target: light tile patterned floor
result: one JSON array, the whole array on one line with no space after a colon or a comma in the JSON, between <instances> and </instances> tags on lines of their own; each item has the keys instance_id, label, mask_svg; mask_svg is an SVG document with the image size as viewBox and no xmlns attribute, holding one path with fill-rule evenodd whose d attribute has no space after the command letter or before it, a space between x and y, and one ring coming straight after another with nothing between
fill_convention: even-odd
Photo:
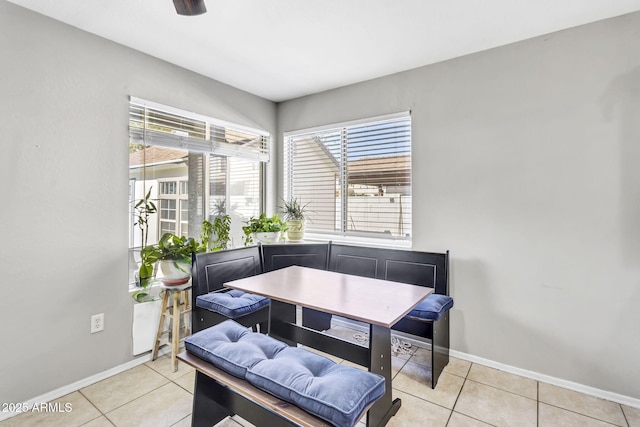
<instances>
[{"instance_id":1,"label":"light tile patterned floor","mask_svg":"<svg viewBox=\"0 0 640 427\"><path fill-rule=\"evenodd\" d=\"M640 410L476 364L452 358L434 391L428 385L430 356L428 350L413 347L409 354L399 354L393 358L393 398L402 398L402 407L389 423L388 427L485 427L489 426L538 427L640 427ZM71 403L73 410L67 413L27 413L0 422L0 427L63 426L112 427L139 426L162 427L187 427L191 425L191 407L195 371L182 363L177 373L171 373L169 356L162 356L158 360L144 364L58 399L61 404ZM239 417L220 422L218 427L238 427L251 425ZM335 333L343 336L349 336L351 332L336 328Z\"/></svg>"}]
</instances>

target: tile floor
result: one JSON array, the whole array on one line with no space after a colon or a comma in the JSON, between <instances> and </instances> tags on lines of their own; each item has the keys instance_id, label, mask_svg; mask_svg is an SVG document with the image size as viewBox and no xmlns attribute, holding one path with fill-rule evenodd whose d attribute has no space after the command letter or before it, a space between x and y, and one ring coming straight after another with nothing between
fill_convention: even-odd
<instances>
[{"instance_id":1,"label":"tile floor","mask_svg":"<svg viewBox=\"0 0 640 427\"><path fill-rule=\"evenodd\" d=\"M543 427L608 427L612 426L640 427L640 410L476 364L453 358L440 378L438 385L434 391L426 384L429 373L429 350L412 347L408 354L397 354L393 358L393 398L402 398L402 407L389 423L389 427L407 426L460 427L508 426L521 427L534 426ZM0 422L0 427L26 426L101 427L105 426L130 427L148 426L153 427L169 426L182 427L191 425L191 404L195 374L193 369L181 363L176 373L171 372L170 357L166 354L155 361L146 363L60 398L56 402L71 404L72 411L65 413L26 413ZM250 426L245 420L235 417L219 423L219 427L233 427ZM331 331L344 337L352 337L354 331L336 327ZM330 356L334 361L345 362Z\"/></svg>"}]
</instances>

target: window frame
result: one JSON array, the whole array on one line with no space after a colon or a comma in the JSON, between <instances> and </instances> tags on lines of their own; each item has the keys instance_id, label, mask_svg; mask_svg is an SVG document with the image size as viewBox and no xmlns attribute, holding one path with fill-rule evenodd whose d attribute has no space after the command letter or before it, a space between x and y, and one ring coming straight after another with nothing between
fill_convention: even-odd
<instances>
[{"instance_id":1,"label":"window frame","mask_svg":"<svg viewBox=\"0 0 640 427\"><path fill-rule=\"evenodd\" d=\"M409 120L409 172L408 187L411 188L412 175L411 160L413 141L410 110L397 113L360 119L289 131L283 132L283 174L282 193L285 199L296 196L293 191L294 182L292 176L293 148L292 139L302 137L306 135L314 135L324 132L340 132L340 157L339 161L340 203L335 210L336 215L340 212L340 229L335 232L319 232L308 228L305 232L305 240L330 241L386 247L404 247L408 248L412 247L413 234L412 227L413 223L411 212L409 216L409 223L411 232L405 240L399 237L391 238L374 236L372 232L348 230L348 205L349 193L347 176L348 163L344 138L347 129L357 128L369 125L374 126L386 122ZM412 191L409 189L409 197L412 198ZM408 207L412 207L411 200Z\"/></svg>"},{"instance_id":2,"label":"window frame","mask_svg":"<svg viewBox=\"0 0 640 427\"><path fill-rule=\"evenodd\" d=\"M135 225L134 205L149 189L149 184L156 185L151 199L158 209L150 221L150 230L154 235L153 239L159 239L163 232L163 224L170 225L176 235L188 235L192 210L195 217L210 220L214 214L212 189L214 177L211 173L210 167L214 158L220 158L226 169L224 180L225 195L216 195L215 199L224 199L225 212L235 218L236 211L232 202L231 188L239 183L238 179L247 181L253 191L251 204L239 204L242 213L239 217L242 221L247 212L257 211L251 215L263 213L265 194L264 164L268 161L271 137L269 132L213 118L130 96L129 109L129 144L145 150L153 146L185 151L188 157L203 159L192 172L189 164L186 174L147 176L146 168L165 167L173 162L165 159L150 163L145 156L133 163L129 162L129 251L130 289L136 286L131 277L133 265L139 262L139 230ZM229 163L252 164L249 175L237 177L229 169ZM241 246L241 224L237 219L232 222L232 245ZM171 211L175 219L163 219L163 201L170 201L176 205ZM200 238L199 223L197 235L194 222L190 235L197 240ZM190 185L199 186L198 195L190 194ZM149 239L148 244L153 244L156 240ZM186 211L184 203L189 203ZM168 194L162 190L171 190ZM192 184L185 184L193 179Z\"/></svg>"}]
</instances>

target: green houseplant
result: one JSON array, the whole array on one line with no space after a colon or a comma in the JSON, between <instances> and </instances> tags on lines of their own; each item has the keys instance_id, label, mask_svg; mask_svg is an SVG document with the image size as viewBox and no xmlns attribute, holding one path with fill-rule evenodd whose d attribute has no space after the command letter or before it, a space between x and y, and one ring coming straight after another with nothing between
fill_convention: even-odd
<instances>
[{"instance_id":1,"label":"green houseplant","mask_svg":"<svg viewBox=\"0 0 640 427\"><path fill-rule=\"evenodd\" d=\"M294 242L302 240L304 236L306 216L306 210L309 203L305 204L300 203L296 197L289 200L282 200L283 204L278 208L282 211L283 217L287 222L287 236L288 240Z\"/></svg>"},{"instance_id":2,"label":"green houseplant","mask_svg":"<svg viewBox=\"0 0 640 427\"><path fill-rule=\"evenodd\" d=\"M138 226L141 232L141 241L142 247L147 246L149 230L149 217L157 212L157 208L154 203L150 200L152 188L151 186L144 197L137 202L134 207L134 213L135 219L134 226Z\"/></svg>"},{"instance_id":3,"label":"green houseplant","mask_svg":"<svg viewBox=\"0 0 640 427\"><path fill-rule=\"evenodd\" d=\"M166 284L176 285L187 282L190 276L191 270L191 259L193 252L201 252L201 247L193 238L179 237L172 233L165 233L161 238L157 244L145 246L141 252L143 261L140 267L140 277L148 277L149 272L153 272L153 267L156 262L160 262L160 268L164 276L161 280Z\"/></svg>"},{"instance_id":4,"label":"green houseplant","mask_svg":"<svg viewBox=\"0 0 640 427\"><path fill-rule=\"evenodd\" d=\"M205 252L227 249L230 239L230 233L231 219L229 215L225 214L225 215L216 216L213 220L213 222L206 220L203 221L201 233L201 250Z\"/></svg>"},{"instance_id":5,"label":"green houseplant","mask_svg":"<svg viewBox=\"0 0 640 427\"><path fill-rule=\"evenodd\" d=\"M241 227L245 235L245 246L253 242L254 238L263 243L272 243L280 240L280 233L287 230L287 224L276 214L270 217L263 213L258 218L252 217L245 223L248 225Z\"/></svg>"},{"instance_id":6,"label":"green houseplant","mask_svg":"<svg viewBox=\"0 0 640 427\"><path fill-rule=\"evenodd\" d=\"M149 221L151 216L157 212L157 207L151 200L152 187L151 186L143 198L137 201L134 207L134 214L135 220L134 225L140 229L141 235L141 244L142 248L146 247L148 242L149 228ZM133 299L139 302L143 302L153 298L148 294L147 289L150 284L154 274L154 264L149 265L145 260L145 255L141 249L141 265L136 276L136 285L142 288L132 294Z\"/></svg>"}]
</instances>

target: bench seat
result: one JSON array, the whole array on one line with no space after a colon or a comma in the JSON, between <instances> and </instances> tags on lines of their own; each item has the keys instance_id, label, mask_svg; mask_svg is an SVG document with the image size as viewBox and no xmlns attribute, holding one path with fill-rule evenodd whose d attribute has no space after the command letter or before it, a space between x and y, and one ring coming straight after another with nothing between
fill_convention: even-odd
<instances>
[{"instance_id":1,"label":"bench seat","mask_svg":"<svg viewBox=\"0 0 640 427\"><path fill-rule=\"evenodd\" d=\"M385 382L382 376L348 366L337 364L327 358L297 347L291 347L271 337L253 332L232 320L228 320L192 335L185 340L186 350L219 368L246 381L250 384L296 406L313 415L340 427L355 425L369 407L385 393Z\"/></svg>"},{"instance_id":2,"label":"bench seat","mask_svg":"<svg viewBox=\"0 0 640 427\"><path fill-rule=\"evenodd\" d=\"M216 425L227 417L236 414L243 414L242 418L257 426L264 425L272 427L330 427L331 424L312 415L298 407L282 400L253 386L246 381L224 371L187 351L178 354L178 359L196 369L196 384L192 414L192 427L209 427Z\"/></svg>"},{"instance_id":3,"label":"bench seat","mask_svg":"<svg viewBox=\"0 0 640 427\"><path fill-rule=\"evenodd\" d=\"M449 360L449 332L450 312L454 302L449 296L449 252L440 253L328 243L318 244L314 243L288 244L262 245L213 252L194 254L192 279L193 287L193 332L199 331L230 318L216 311L201 307L196 298L211 292L220 292L226 282L293 265L297 265L331 271L434 288L434 294L393 326L393 330L431 341L431 372L428 379L433 389ZM302 307L302 326L319 331L330 329L332 314ZM267 331L270 304L233 319L237 322L263 332Z\"/></svg>"},{"instance_id":4,"label":"bench seat","mask_svg":"<svg viewBox=\"0 0 640 427\"><path fill-rule=\"evenodd\" d=\"M197 332L231 318L243 325L266 333L269 305L270 299L254 295L241 293L240 291L230 292L222 286L227 282L263 273L262 258L259 246L216 251L212 252L194 253L192 257L192 306L194 310L192 317L192 331Z\"/></svg>"},{"instance_id":5,"label":"bench seat","mask_svg":"<svg viewBox=\"0 0 640 427\"><path fill-rule=\"evenodd\" d=\"M196 297L196 306L205 309L216 312L230 319L235 319L253 312L269 304L270 300L268 298L236 290L223 292L213 292Z\"/></svg>"},{"instance_id":6,"label":"bench seat","mask_svg":"<svg viewBox=\"0 0 640 427\"><path fill-rule=\"evenodd\" d=\"M435 294L431 294L411 311L406 316L417 320L428 321L439 321L453 306L454 302L452 297L445 295Z\"/></svg>"}]
</instances>

